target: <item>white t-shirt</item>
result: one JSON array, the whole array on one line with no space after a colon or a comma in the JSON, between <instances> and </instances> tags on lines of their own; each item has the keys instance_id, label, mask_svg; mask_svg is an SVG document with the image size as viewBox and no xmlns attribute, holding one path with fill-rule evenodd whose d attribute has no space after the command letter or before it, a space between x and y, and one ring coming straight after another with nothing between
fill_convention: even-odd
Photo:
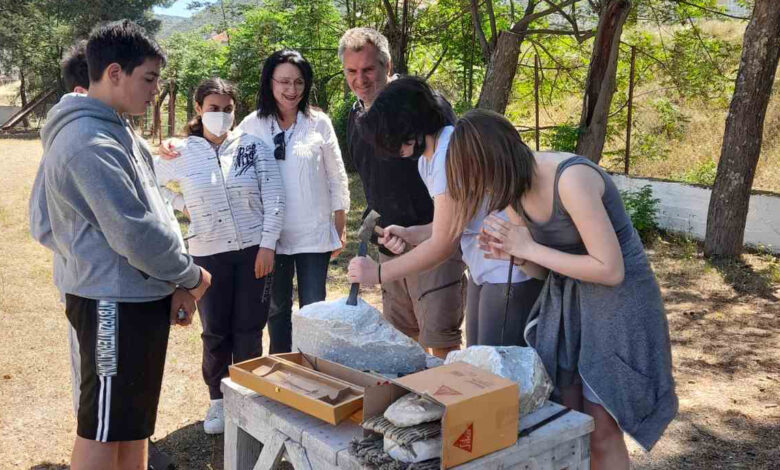
<instances>
[{"instance_id":1,"label":"white t-shirt","mask_svg":"<svg viewBox=\"0 0 780 470\"><path fill-rule=\"evenodd\" d=\"M341 246L332 215L335 210L348 210L350 205L348 181L337 138L329 117L321 111L311 110L309 118L299 111L295 126L285 131L286 151L285 160L277 160L285 190L285 217L277 248L278 254L320 253L335 250ZM275 148L273 140L274 132L278 134L281 130L273 117L260 118L254 111L239 124L239 129L263 140L271 149Z\"/></svg>"},{"instance_id":2,"label":"white t-shirt","mask_svg":"<svg viewBox=\"0 0 780 470\"><path fill-rule=\"evenodd\" d=\"M486 212L482 210L471 220L462 234L460 242L463 260L468 267L471 278L475 284L480 285L487 283L493 284L506 283L509 265L507 261L485 259L483 251L479 249L477 237L487 216ZM442 129L437 142L437 146L431 158L421 157L418 161L418 171L432 198L445 193L447 188L446 169L447 150L451 136L454 130L454 126L447 126ZM530 278L518 268L513 267L512 283L524 281ZM502 210L498 215L506 220L506 215Z\"/></svg>"}]
</instances>

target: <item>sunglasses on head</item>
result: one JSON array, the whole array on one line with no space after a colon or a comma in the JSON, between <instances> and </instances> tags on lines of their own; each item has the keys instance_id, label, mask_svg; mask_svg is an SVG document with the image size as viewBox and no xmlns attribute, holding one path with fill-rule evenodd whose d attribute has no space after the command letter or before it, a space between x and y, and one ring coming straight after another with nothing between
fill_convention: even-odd
<instances>
[{"instance_id":1,"label":"sunglasses on head","mask_svg":"<svg viewBox=\"0 0 780 470\"><path fill-rule=\"evenodd\" d=\"M273 141L275 145L274 154L274 158L277 160L285 160L286 152L285 137L285 133L282 131L274 136Z\"/></svg>"}]
</instances>

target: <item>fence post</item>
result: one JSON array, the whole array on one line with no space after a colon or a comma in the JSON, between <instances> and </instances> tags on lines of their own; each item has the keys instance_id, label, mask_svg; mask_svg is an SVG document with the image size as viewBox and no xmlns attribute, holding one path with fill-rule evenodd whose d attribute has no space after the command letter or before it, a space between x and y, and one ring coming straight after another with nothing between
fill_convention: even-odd
<instances>
[{"instance_id":1,"label":"fence post","mask_svg":"<svg viewBox=\"0 0 780 470\"><path fill-rule=\"evenodd\" d=\"M535 111L535 146L537 152L540 148L540 140L539 117L539 70L540 66L538 54L534 56L534 89Z\"/></svg>"},{"instance_id":2,"label":"fence post","mask_svg":"<svg viewBox=\"0 0 780 470\"><path fill-rule=\"evenodd\" d=\"M629 81L628 107L627 114L626 139L626 145L624 161L624 172L627 176L629 174L630 164L631 137L632 123L633 96L634 86L635 65L636 51L636 46L631 46L630 72Z\"/></svg>"}]
</instances>

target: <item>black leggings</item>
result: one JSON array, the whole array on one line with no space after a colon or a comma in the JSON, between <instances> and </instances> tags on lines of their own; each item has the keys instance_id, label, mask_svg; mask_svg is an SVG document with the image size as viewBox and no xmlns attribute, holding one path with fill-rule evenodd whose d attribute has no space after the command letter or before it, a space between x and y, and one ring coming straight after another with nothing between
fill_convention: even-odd
<instances>
[{"instance_id":1,"label":"black leggings","mask_svg":"<svg viewBox=\"0 0 780 470\"><path fill-rule=\"evenodd\" d=\"M194 257L195 263L209 271L212 276L212 284L198 303L198 309L203 329L202 337L203 345L202 371L204 380L208 387L211 400L222 398L220 387L220 380L227 375L230 364L262 355L262 331L267 322L270 300L270 275L260 279L255 278L254 265L259 247L255 246L242 250L215 254L210 256Z\"/></svg>"},{"instance_id":2,"label":"black leggings","mask_svg":"<svg viewBox=\"0 0 780 470\"><path fill-rule=\"evenodd\" d=\"M506 328L502 333L506 303L506 284L489 284L477 285L469 278L467 293L466 330L467 338L467 346L478 345L509 346L513 345L526 346L523 334L528 316L544 284L541 280L531 279L518 283L513 283L510 293L509 307L507 311Z\"/></svg>"}]
</instances>

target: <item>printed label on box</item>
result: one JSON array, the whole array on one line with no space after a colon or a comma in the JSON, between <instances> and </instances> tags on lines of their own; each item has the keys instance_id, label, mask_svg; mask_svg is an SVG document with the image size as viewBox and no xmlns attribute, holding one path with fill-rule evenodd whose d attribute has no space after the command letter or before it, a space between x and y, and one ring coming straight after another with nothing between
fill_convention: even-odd
<instances>
[{"instance_id":1,"label":"printed label on box","mask_svg":"<svg viewBox=\"0 0 780 470\"><path fill-rule=\"evenodd\" d=\"M456 447L471 453L473 446L473 424L472 422L454 443L454 447Z\"/></svg>"},{"instance_id":2,"label":"printed label on box","mask_svg":"<svg viewBox=\"0 0 780 470\"><path fill-rule=\"evenodd\" d=\"M442 384L434 394L434 396L453 396L462 395L461 393L448 386Z\"/></svg>"}]
</instances>

